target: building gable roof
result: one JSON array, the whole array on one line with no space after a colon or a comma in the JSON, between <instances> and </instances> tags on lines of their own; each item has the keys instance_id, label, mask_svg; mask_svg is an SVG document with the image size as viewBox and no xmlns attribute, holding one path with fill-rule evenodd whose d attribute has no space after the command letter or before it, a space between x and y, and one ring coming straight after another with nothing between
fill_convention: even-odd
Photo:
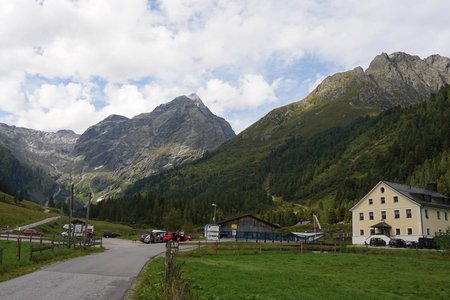
<instances>
[{"instance_id":1,"label":"building gable roof","mask_svg":"<svg viewBox=\"0 0 450 300\"><path fill-rule=\"evenodd\" d=\"M362 203L364 199L374 191L379 185L383 184L383 181L378 182L366 195L365 195L351 208L348 210L352 211L361 203Z\"/></svg>"},{"instance_id":2,"label":"building gable roof","mask_svg":"<svg viewBox=\"0 0 450 300\"><path fill-rule=\"evenodd\" d=\"M228 223L235 220L241 219L245 217L249 217L259 221L268 225L275 228L279 228L281 227L277 224L274 224L259 218L249 214L245 214L247 215L244 215L236 217L219 222L217 223L220 225L226 223Z\"/></svg>"},{"instance_id":3,"label":"building gable roof","mask_svg":"<svg viewBox=\"0 0 450 300\"><path fill-rule=\"evenodd\" d=\"M384 181L385 184L396 190L415 202L423 206L428 206L446 208L450 209L450 199L446 196L440 193L433 191L408 185L401 184Z\"/></svg>"},{"instance_id":4,"label":"building gable roof","mask_svg":"<svg viewBox=\"0 0 450 300\"><path fill-rule=\"evenodd\" d=\"M385 181L380 181L359 201L349 210L352 211L374 190L381 184L384 184L397 191L403 195L410 200L419 205L450 209L450 198L440 193L433 191L408 185L401 184Z\"/></svg>"}]
</instances>

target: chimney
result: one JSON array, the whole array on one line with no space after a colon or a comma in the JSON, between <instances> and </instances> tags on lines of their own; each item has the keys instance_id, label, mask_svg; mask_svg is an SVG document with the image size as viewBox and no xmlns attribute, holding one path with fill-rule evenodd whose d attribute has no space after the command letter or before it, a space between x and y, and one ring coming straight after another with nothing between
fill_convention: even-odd
<instances>
[{"instance_id":1,"label":"chimney","mask_svg":"<svg viewBox=\"0 0 450 300\"><path fill-rule=\"evenodd\" d=\"M434 181L430 181L432 180L428 181L426 189L430 191L437 192L438 192L437 185L438 184Z\"/></svg>"}]
</instances>

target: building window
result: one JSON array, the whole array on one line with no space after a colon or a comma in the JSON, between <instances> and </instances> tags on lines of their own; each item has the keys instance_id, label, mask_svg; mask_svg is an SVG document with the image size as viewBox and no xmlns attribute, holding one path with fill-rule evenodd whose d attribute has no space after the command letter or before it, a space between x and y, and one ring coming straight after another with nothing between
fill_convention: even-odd
<instances>
[{"instance_id":1,"label":"building window","mask_svg":"<svg viewBox=\"0 0 450 300\"><path fill-rule=\"evenodd\" d=\"M396 235L400 235L401 233L400 232L400 228L396 228Z\"/></svg>"},{"instance_id":2,"label":"building window","mask_svg":"<svg viewBox=\"0 0 450 300\"><path fill-rule=\"evenodd\" d=\"M412 235L412 228L408 228L408 235Z\"/></svg>"},{"instance_id":3,"label":"building window","mask_svg":"<svg viewBox=\"0 0 450 300\"><path fill-rule=\"evenodd\" d=\"M427 235L430 235L430 230L431 229L427 228Z\"/></svg>"},{"instance_id":4,"label":"building window","mask_svg":"<svg viewBox=\"0 0 450 300\"><path fill-rule=\"evenodd\" d=\"M384 193L385 190L384 187L381 187L380 191L382 192L380 193Z\"/></svg>"},{"instance_id":5,"label":"building window","mask_svg":"<svg viewBox=\"0 0 450 300\"><path fill-rule=\"evenodd\" d=\"M385 204L385 197L381 197L381 198L380 201L381 199L381 204Z\"/></svg>"},{"instance_id":6,"label":"building window","mask_svg":"<svg viewBox=\"0 0 450 300\"><path fill-rule=\"evenodd\" d=\"M375 235L375 229L370 229L370 235Z\"/></svg>"},{"instance_id":7,"label":"building window","mask_svg":"<svg viewBox=\"0 0 450 300\"><path fill-rule=\"evenodd\" d=\"M363 236L364 234L364 229L360 229L360 235Z\"/></svg>"},{"instance_id":8,"label":"building window","mask_svg":"<svg viewBox=\"0 0 450 300\"><path fill-rule=\"evenodd\" d=\"M411 209L406 209L406 217L408 218L412 218L412 213Z\"/></svg>"},{"instance_id":9,"label":"building window","mask_svg":"<svg viewBox=\"0 0 450 300\"><path fill-rule=\"evenodd\" d=\"M373 203L373 199L369 198L371 199L368 199L369 205L372 205Z\"/></svg>"},{"instance_id":10,"label":"building window","mask_svg":"<svg viewBox=\"0 0 450 300\"><path fill-rule=\"evenodd\" d=\"M369 220L374 220L374 213L373 212L369 212Z\"/></svg>"},{"instance_id":11,"label":"building window","mask_svg":"<svg viewBox=\"0 0 450 300\"><path fill-rule=\"evenodd\" d=\"M386 218L386 211L381 211L381 219L385 220Z\"/></svg>"},{"instance_id":12,"label":"building window","mask_svg":"<svg viewBox=\"0 0 450 300\"><path fill-rule=\"evenodd\" d=\"M400 214L399 210L394 210L394 213L395 219L399 219L400 218Z\"/></svg>"},{"instance_id":13,"label":"building window","mask_svg":"<svg viewBox=\"0 0 450 300\"><path fill-rule=\"evenodd\" d=\"M394 203L398 203L398 196L394 196L393 199Z\"/></svg>"},{"instance_id":14,"label":"building window","mask_svg":"<svg viewBox=\"0 0 450 300\"><path fill-rule=\"evenodd\" d=\"M437 211L437 219L440 220L440 211Z\"/></svg>"},{"instance_id":15,"label":"building window","mask_svg":"<svg viewBox=\"0 0 450 300\"><path fill-rule=\"evenodd\" d=\"M440 228L439 230L439 235L443 234L442 233L442 230Z\"/></svg>"},{"instance_id":16,"label":"building window","mask_svg":"<svg viewBox=\"0 0 450 300\"><path fill-rule=\"evenodd\" d=\"M444 215L445 221L448 221L448 213L446 212L444 212Z\"/></svg>"},{"instance_id":17,"label":"building window","mask_svg":"<svg viewBox=\"0 0 450 300\"><path fill-rule=\"evenodd\" d=\"M429 217L428 215L428 211L426 208L425 211L425 216L428 220Z\"/></svg>"},{"instance_id":18,"label":"building window","mask_svg":"<svg viewBox=\"0 0 450 300\"><path fill-rule=\"evenodd\" d=\"M360 220L363 221L364 219L364 213L361 212L359 215L360 216Z\"/></svg>"}]
</instances>

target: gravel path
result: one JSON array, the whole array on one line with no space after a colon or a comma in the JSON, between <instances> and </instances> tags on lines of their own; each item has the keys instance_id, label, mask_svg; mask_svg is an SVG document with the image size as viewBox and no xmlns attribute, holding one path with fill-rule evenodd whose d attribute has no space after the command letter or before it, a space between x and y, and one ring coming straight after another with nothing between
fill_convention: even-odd
<instances>
[{"instance_id":1,"label":"gravel path","mask_svg":"<svg viewBox=\"0 0 450 300\"><path fill-rule=\"evenodd\" d=\"M60 216L53 216L55 217L50 217L46 219L30 224L15 228L14 230L20 231L24 229L31 228L47 223L51 222L60 218Z\"/></svg>"}]
</instances>

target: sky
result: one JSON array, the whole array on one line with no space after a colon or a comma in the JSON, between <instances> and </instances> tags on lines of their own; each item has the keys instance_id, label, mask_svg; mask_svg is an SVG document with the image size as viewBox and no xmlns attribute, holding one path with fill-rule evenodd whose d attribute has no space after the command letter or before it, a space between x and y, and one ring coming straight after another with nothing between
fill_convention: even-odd
<instances>
[{"instance_id":1,"label":"sky","mask_svg":"<svg viewBox=\"0 0 450 300\"><path fill-rule=\"evenodd\" d=\"M149 0L0 0L0 123L53 132L62 129L70 129L80 133L113 113L129 117L152 111L155 107L178 96L196 93L214 114L226 118L237 134L275 108L303 99L310 92L327 76L359 66L366 68L374 57L382 52L391 53L399 51L424 57L434 54L450 57L450 1L444 0L272 0L217 0Z\"/></svg>"}]
</instances>

